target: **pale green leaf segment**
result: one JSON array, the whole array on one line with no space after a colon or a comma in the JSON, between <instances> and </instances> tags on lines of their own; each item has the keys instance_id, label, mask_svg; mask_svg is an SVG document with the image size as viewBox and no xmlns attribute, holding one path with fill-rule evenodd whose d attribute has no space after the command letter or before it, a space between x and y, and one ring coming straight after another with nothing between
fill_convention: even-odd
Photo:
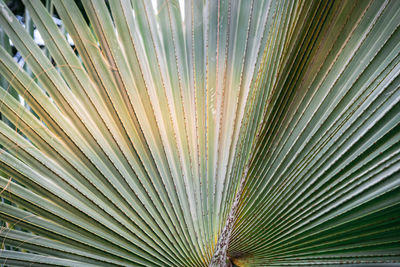
<instances>
[{"instance_id":1,"label":"pale green leaf segment","mask_svg":"<svg viewBox=\"0 0 400 267\"><path fill-rule=\"evenodd\" d=\"M156 0L82 1L89 24L73 0L33 1L25 0L27 25L25 29L4 3L0 1L0 113L0 196L10 202L0 202L0 221L7 224L0 231L0 263L13 266L205 266L227 257L238 266L259 266L358 263L395 263L400 261L400 124L400 29L400 1L390 1ZM12 58L8 37L24 59L25 67L21 68ZM35 27L45 42L45 51L41 50L31 37ZM62 29L55 24L52 17L53 7L62 21ZM73 39L74 50L67 41L66 33ZM220 257L215 255L216 250L226 253ZM16 249L6 251L5 245Z\"/></svg>"}]
</instances>

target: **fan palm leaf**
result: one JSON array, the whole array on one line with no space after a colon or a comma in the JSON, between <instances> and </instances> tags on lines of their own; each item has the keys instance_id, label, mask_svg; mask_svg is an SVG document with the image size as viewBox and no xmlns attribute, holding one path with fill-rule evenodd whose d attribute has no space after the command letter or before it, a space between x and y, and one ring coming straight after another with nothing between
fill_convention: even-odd
<instances>
[{"instance_id":1,"label":"fan palm leaf","mask_svg":"<svg viewBox=\"0 0 400 267\"><path fill-rule=\"evenodd\" d=\"M220 0L216 1L138 0L83 0L81 9L74 1L53 0L46 6L38 0L24 2L26 12L24 25L20 23L4 2L0 2L0 72L1 76L0 105L0 188L2 200L0 211L2 249L0 259L5 266L221 266L234 264L240 266L311 265L352 263L375 264L391 264L400 262L400 178L400 104L399 76L400 66L400 1L314 1ZM24 67L14 60L8 39L23 58ZM41 48L33 37L34 28L45 42ZM61 27L55 22L53 7L60 19Z\"/></svg>"}]
</instances>

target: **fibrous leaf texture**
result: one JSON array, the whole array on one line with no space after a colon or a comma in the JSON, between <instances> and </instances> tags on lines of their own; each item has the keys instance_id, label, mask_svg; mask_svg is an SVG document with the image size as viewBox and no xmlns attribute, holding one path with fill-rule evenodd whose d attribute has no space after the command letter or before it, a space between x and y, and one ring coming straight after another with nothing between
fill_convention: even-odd
<instances>
[{"instance_id":1,"label":"fibrous leaf texture","mask_svg":"<svg viewBox=\"0 0 400 267\"><path fill-rule=\"evenodd\" d=\"M72 0L25 1L23 19L14 15L4 2L0 2L0 113L0 223L0 262L5 266L273 266L331 265L394 266L400 263L400 1L204 0L83 0L78 3ZM37 44L38 35L45 44Z\"/></svg>"}]
</instances>

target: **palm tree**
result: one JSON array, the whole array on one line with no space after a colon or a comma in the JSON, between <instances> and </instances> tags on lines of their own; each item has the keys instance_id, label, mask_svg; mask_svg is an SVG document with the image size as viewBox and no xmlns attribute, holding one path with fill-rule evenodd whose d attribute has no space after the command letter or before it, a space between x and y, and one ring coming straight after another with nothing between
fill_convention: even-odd
<instances>
[{"instance_id":1,"label":"palm tree","mask_svg":"<svg viewBox=\"0 0 400 267\"><path fill-rule=\"evenodd\" d=\"M4 266L251 266L346 264L392 265L400 262L400 89L400 1L179 0L82 0L83 10L72 0L54 0L46 7L40 0L25 1L25 23L21 24L4 2L0 3L1 48L0 131L0 181L1 261ZM24 64L19 64L13 59L10 44L22 56ZM45 46L39 46L32 37L34 30L39 32Z\"/></svg>"}]
</instances>

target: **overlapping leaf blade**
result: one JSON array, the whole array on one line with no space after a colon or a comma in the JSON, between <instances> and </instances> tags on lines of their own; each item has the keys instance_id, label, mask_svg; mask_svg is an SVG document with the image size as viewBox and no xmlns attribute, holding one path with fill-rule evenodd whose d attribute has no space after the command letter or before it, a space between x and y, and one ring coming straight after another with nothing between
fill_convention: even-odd
<instances>
[{"instance_id":1,"label":"overlapping leaf blade","mask_svg":"<svg viewBox=\"0 0 400 267\"><path fill-rule=\"evenodd\" d=\"M4 4L0 4L0 19L2 43L0 50L0 111L4 117L0 123L0 180L1 196L9 201L0 205L0 219L8 224L0 233L1 241L17 251L1 250L0 258L10 265L111 266L205 266L210 264L225 265L226 257L237 265L281 265L398 262L399 220L399 131L400 5L395 1L285 1L231 0L205 1L85 0L81 10L73 0L51 2L61 20L63 29L56 25L48 8L36 1L24 1L28 16L26 30ZM10 55L7 37L24 58L25 68L20 68ZM45 51L41 50L32 38L32 21L45 43ZM74 42L74 50L65 36L66 30Z\"/></svg>"}]
</instances>

